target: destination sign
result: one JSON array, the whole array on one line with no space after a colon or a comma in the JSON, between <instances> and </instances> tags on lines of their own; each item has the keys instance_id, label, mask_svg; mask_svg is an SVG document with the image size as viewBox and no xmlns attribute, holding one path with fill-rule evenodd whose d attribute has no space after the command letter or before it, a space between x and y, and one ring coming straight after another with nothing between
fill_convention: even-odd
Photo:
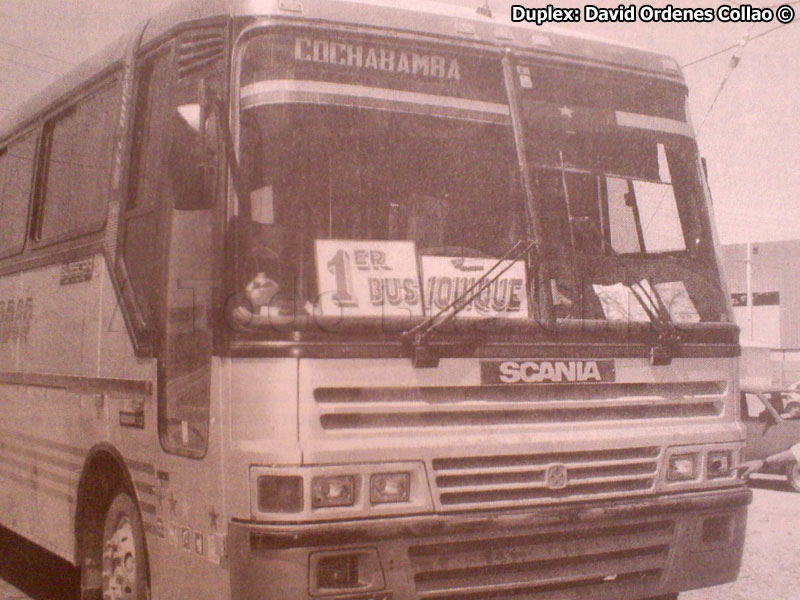
<instances>
[{"instance_id":1,"label":"destination sign","mask_svg":"<svg viewBox=\"0 0 800 600\"><path fill-rule=\"evenodd\" d=\"M505 261L489 272L496 263L496 259L429 256L421 256L423 279L424 301L426 314L435 314L460 299L474 298L457 314L456 318L501 318L528 319L528 305L525 266L522 261ZM494 275L499 275L496 280L492 281Z\"/></svg>"},{"instance_id":2,"label":"destination sign","mask_svg":"<svg viewBox=\"0 0 800 600\"><path fill-rule=\"evenodd\" d=\"M525 359L521 360L489 361L481 361L481 384L531 384L554 383L583 383L606 382L615 381L615 366L613 360L556 360Z\"/></svg>"},{"instance_id":3,"label":"destination sign","mask_svg":"<svg viewBox=\"0 0 800 600\"><path fill-rule=\"evenodd\" d=\"M428 54L387 47L348 43L332 40L323 40L299 37L294 41L294 59L302 61L307 61L358 68L378 70L399 75L403 74L412 76L461 80L458 58L433 54Z\"/></svg>"},{"instance_id":4,"label":"destination sign","mask_svg":"<svg viewBox=\"0 0 800 600\"><path fill-rule=\"evenodd\" d=\"M416 257L414 243L410 241L348 240L316 240L315 245L319 296L318 305L324 316L348 317L422 316L422 306Z\"/></svg>"},{"instance_id":5,"label":"destination sign","mask_svg":"<svg viewBox=\"0 0 800 600\"><path fill-rule=\"evenodd\" d=\"M507 102L501 62L497 55L485 54L474 49L456 48L442 44L423 44L375 36L351 35L345 33L327 34L317 31L299 30L295 33L268 34L248 40L242 63L241 85L243 90L254 84L277 80L307 81L401 90L414 93L461 98L506 106ZM338 90L326 89L321 93L332 93Z\"/></svg>"}]
</instances>

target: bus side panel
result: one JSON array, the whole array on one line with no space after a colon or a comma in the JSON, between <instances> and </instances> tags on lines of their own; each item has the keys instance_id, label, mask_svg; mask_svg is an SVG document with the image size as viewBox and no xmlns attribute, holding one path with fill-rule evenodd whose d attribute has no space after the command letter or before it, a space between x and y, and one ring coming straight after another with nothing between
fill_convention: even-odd
<instances>
[{"instance_id":1,"label":"bus side panel","mask_svg":"<svg viewBox=\"0 0 800 600\"><path fill-rule=\"evenodd\" d=\"M0 518L0 524L21 534L25 535L31 532L37 519L33 491L26 476L31 470L30 461L26 461L24 453L28 449L21 445L12 444L12 433L22 428L23 423L29 419L28 410L19 411L25 403L26 388L3 384L0 388L0 408L2 415L0 422ZM12 373L17 371L19 357L18 342L13 342L5 334L5 309L9 300L15 300L21 296L21 274L12 274L0 277L0 320L0 370L4 373Z\"/></svg>"},{"instance_id":2,"label":"bus side panel","mask_svg":"<svg viewBox=\"0 0 800 600\"><path fill-rule=\"evenodd\" d=\"M15 340L17 356L15 365L4 361L3 370L7 381L13 384L4 387L4 437L3 446L8 478L14 485L8 489L18 523L10 523L13 529L40 545L69 560L74 559L74 518L77 486L86 453L93 443L105 437L106 421L102 397L89 392L97 372L98 322L102 256L96 254L66 264L56 263L11 276L18 281L14 290L4 287L1 293L14 299L13 323L4 327L1 339ZM4 314L8 322L13 318L8 298Z\"/></svg>"}]
</instances>

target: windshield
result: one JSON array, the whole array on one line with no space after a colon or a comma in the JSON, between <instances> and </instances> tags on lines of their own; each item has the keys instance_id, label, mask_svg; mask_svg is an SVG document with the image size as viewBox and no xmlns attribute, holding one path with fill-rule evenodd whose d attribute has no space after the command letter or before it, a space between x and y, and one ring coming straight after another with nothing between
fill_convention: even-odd
<instances>
[{"instance_id":1,"label":"windshield","mask_svg":"<svg viewBox=\"0 0 800 600\"><path fill-rule=\"evenodd\" d=\"M418 255L463 258L497 258L524 236L525 224L522 195L515 178L513 141L507 126L341 107L288 106L256 108L243 112L241 123L242 173L248 189L250 217L240 233L240 287L260 289L248 296L256 313L276 313L299 310L311 313L319 299L315 244L318 240L411 240ZM333 250L324 267L346 279L345 265L336 263L337 249ZM388 276L395 267L382 268L372 255L366 269ZM344 293L348 285L346 281L339 286Z\"/></svg>"},{"instance_id":2,"label":"windshield","mask_svg":"<svg viewBox=\"0 0 800 600\"><path fill-rule=\"evenodd\" d=\"M516 67L525 153L545 239L545 252L556 317L568 318L649 321L654 313L665 313L675 322L725 321L726 303L714 257L711 230L706 210L697 152L686 117L684 89L650 80L625 78L604 72L529 65ZM665 309L648 312L635 297L644 293Z\"/></svg>"},{"instance_id":3,"label":"windshield","mask_svg":"<svg viewBox=\"0 0 800 600\"><path fill-rule=\"evenodd\" d=\"M653 288L667 306L672 319L680 322L721 321L726 307L710 244L710 232L702 216L702 188L695 169L696 159L690 140L671 140L662 142L642 136L608 135L597 142L598 155L612 158L617 165L598 165L580 161L570 150L570 143L591 149L593 141L574 133L575 138L561 148L552 148L553 158L549 165L543 160L532 167L534 192L541 200L541 211L557 315L567 318L591 318L649 320L630 290L643 283Z\"/></svg>"},{"instance_id":4,"label":"windshield","mask_svg":"<svg viewBox=\"0 0 800 600\"><path fill-rule=\"evenodd\" d=\"M524 192L499 60L452 55L443 50L393 47L377 42L323 41L291 35L254 37L241 58L238 143L242 189L227 231L235 275L235 299L229 306L236 324L251 328L289 329L299 316L431 317L479 284L477 297L459 310L458 318L535 318L541 287L552 296L557 318L649 320L627 294L642 282L667 305L673 320L687 322L720 321L724 310L703 215L703 191L696 173L697 158L691 138L607 126L606 130L555 127L541 116L543 100L523 97L525 148L531 199ZM545 238L538 241L536 254L514 258L496 281L480 286L481 278L511 247L533 236L532 213L540 219ZM549 106L574 124L578 108Z\"/></svg>"}]
</instances>

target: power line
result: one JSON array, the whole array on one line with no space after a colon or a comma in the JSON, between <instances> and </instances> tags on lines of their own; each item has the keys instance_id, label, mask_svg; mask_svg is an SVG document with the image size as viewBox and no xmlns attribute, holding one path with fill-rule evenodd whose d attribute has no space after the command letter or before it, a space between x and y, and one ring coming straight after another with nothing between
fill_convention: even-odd
<instances>
[{"instance_id":1,"label":"power line","mask_svg":"<svg viewBox=\"0 0 800 600\"><path fill-rule=\"evenodd\" d=\"M23 69L32 69L46 74L53 75L59 75L59 73L40 68L29 64L20 62L4 57L0 57L0 61L16 66Z\"/></svg>"},{"instance_id":2,"label":"power line","mask_svg":"<svg viewBox=\"0 0 800 600\"><path fill-rule=\"evenodd\" d=\"M699 134L713 109L725 86L731 74L741 61L741 57L746 46L751 40L751 34L754 24L751 24L747 31L738 44L732 55L725 73L724 74L713 99L704 117L697 130Z\"/></svg>"},{"instance_id":3,"label":"power line","mask_svg":"<svg viewBox=\"0 0 800 600\"><path fill-rule=\"evenodd\" d=\"M31 53L69 65L73 67L76 63L72 62L44 53L28 48L18 45L2 40L0 40L0 44L18 49L27 52Z\"/></svg>"},{"instance_id":4,"label":"power line","mask_svg":"<svg viewBox=\"0 0 800 600\"><path fill-rule=\"evenodd\" d=\"M684 68L689 67L724 53L735 48L740 45L741 41L708 55L685 64L681 66ZM760 33L749 38L750 41L757 39L788 25L789 24L782 24ZM798 4L800 0L798 0Z\"/></svg>"}]
</instances>

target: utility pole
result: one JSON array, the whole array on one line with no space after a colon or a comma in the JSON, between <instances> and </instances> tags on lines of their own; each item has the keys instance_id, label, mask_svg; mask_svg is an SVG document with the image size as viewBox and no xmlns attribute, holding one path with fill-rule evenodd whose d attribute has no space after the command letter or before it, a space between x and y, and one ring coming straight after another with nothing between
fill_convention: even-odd
<instances>
[{"instance_id":1,"label":"utility pole","mask_svg":"<svg viewBox=\"0 0 800 600\"><path fill-rule=\"evenodd\" d=\"M746 245L747 251L745 263L746 265L746 293L748 328L748 337L750 342L754 341L753 307L752 282L752 247L753 245L751 239L748 239L747 246Z\"/></svg>"}]
</instances>

